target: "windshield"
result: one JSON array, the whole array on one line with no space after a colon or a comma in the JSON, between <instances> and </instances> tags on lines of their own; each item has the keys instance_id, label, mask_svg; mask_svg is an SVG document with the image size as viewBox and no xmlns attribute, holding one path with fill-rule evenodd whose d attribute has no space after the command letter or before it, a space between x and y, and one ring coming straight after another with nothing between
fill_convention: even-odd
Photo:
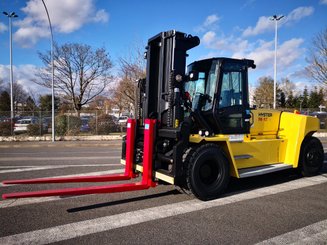
<instances>
[{"instance_id":1,"label":"windshield","mask_svg":"<svg viewBox=\"0 0 327 245\"><path fill-rule=\"evenodd\" d=\"M205 60L193 63L188 66L188 73L195 71L199 73L197 81L190 81L185 84L185 91L189 93L191 102L196 101L195 98L197 95L204 94L209 96L209 100L207 100L205 105L203 106L202 110L206 111L212 109L213 105L213 100L216 90L218 71L218 60L214 60L210 59L211 60ZM192 108L193 110L198 106L194 103L192 103Z\"/></svg>"}]
</instances>

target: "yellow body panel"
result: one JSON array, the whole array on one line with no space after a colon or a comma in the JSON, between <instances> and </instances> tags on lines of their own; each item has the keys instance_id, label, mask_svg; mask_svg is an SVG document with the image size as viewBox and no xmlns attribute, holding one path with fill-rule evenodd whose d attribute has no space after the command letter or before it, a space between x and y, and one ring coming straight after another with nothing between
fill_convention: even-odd
<instances>
[{"instance_id":1,"label":"yellow body panel","mask_svg":"<svg viewBox=\"0 0 327 245\"><path fill-rule=\"evenodd\" d=\"M250 134L252 138L257 137L261 137L269 135L274 135L275 137L277 133L279 128L279 122L281 114L281 112L280 111L272 110L265 110L259 109L257 110L252 110L251 113L251 118L250 122L251 122Z\"/></svg>"},{"instance_id":2,"label":"yellow body panel","mask_svg":"<svg viewBox=\"0 0 327 245\"><path fill-rule=\"evenodd\" d=\"M284 163L293 165L293 167L297 167L300 153L301 145L302 142L307 135L311 135L319 129L319 120L318 118L286 112L281 115L280 125L278 133L278 137L285 140L281 146L281 157Z\"/></svg>"},{"instance_id":3,"label":"yellow body panel","mask_svg":"<svg viewBox=\"0 0 327 245\"><path fill-rule=\"evenodd\" d=\"M262 140L253 140L240 143L231 143L231 147L235 156L246 155L250 155L251 157L244 159L236 159L237 170L238 169L253 167L265 165L269 164L273 164L281 162L279 156L280 140L276 139L264 139Z\"/></svg>"},{"instance_id":4,"label":"yellow body panel","mask_svg":"<svg viewBox=\"0 0 327 245\"><path fill-rule=\"evenodd\" d=\"M319 129L319 119L313 117L286 112L282 112L273 110L254 110L252 113L250 134L242 135L238 135L235 142L235 135L216 135L212 137L203 137L199 135L190 135L190 143L198 144L205 142L213 142L221 145L230 161L231 167L231 175L235 177L239 177L238 169L240 169L282 163L292 165L293 169L297 167L300 153L301 145L305 137L312 134Z\"/></svg>"}]
</instances>

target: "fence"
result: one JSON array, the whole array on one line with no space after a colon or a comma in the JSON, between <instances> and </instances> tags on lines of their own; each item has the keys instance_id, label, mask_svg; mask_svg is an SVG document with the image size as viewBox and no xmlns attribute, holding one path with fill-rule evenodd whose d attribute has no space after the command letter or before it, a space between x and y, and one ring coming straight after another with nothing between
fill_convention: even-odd
<instances>
[{"instance_id":1,"label":"fence","mask_svg":"<svg viewBox=\"0 0 327 245\"><path fill-rule=\"evenodd\" d=\"M126 131L126 120L120 121L115 116L98 111L89 111L85 112L81 112L79 116L74 112L58 113L55 114L55 136L77 136L100 135L120 134ZM0 136L44 136L52 134L52 121L51 112L36 111L34 112L19 111L15 112L15 116L12 121L10 117L10 112L0 112ZM320 112L319 109L303 109L301 113L318 117L320 120L320 125L321 129L326 129L327 123L327 112ZM294 109L285 109L282 111L294 111Z\"/></svg>"},{"instance_id":2,"label":"fence","mask_svg":"<svg viewBox=\"0 0 327 245\"><path fill-rule=\"evenodd\" d=\"M91 111L87 112L81 112L79 116L75 112L59 113L55 113L55 136L75 136L80 135L84 136L91 135L106 135L125 132L126 128L126 121L120 122L117 117L97 111ZM10 117L10 112L0 112L0 136L14 136L18 135L23 136L37 136L52 135L52 121L51 112L35 111L36 112L16 111L13 121Z\"/></svg>"}]
</instances>

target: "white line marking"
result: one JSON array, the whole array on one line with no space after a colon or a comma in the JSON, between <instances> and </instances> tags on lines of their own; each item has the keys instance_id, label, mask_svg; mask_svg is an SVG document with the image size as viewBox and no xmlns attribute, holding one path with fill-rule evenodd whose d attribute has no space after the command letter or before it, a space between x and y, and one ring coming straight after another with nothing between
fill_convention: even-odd
<instances>
[{"instance_id":1,"label":"white line marking","mask_svg":"<svg viewBox=\"0 0 327 245\"><path fill-rule=\"evenodd\" d=\"M326 244L327 238L327 220L324 220L307 226L275 237L261 242L256 245L278 244Z\"/></svg>"},{"instance_id":2,"label":"white line marking","mask_svg":"<svg viewBox=\"0 0 327 245\"><path fill-rule=\"evenodd\" d=\"M55 167L59 166L66 167L91 167L115 165L121 165L120 163L114 164L107 163L105 164L65 164L47 165L16 165L4 166L0 166L0 169L5 168L3 169L9 168L7 169L25 168L30 168L47 167Z\"/></svg>"},{"instance_id":3,"label":"white line marking","mask_svg":"<svg viewBox=\"0 0 327 245\"><path fill-rule=\"evenodd\" d=\"M17 156L18 155L30 155L41 154L46 155L49 153L45 152L0 152L0 156L3 155L13 155ZM71 151L67 152L60 152L60 154L67 154L71 155L76 154L93 154L96 152L94 151L82 151L84 152L78 151ZM95 153L100 154L108 154L109 152L112 153L121 153L121 150L117 149L113 150L114 149L108 149L108 152L105 152L102 150Z\"/></svg>"},{"instance_id":4,"label":"white line marking","mask_svg":"<svg viewBox=\"0 0 327 245\"><path fill-rule=\"evenodd\" d=\"M0 173L0 174L4 173L21 172L39 170L56 169L60 168L79 167L104 167L118 165L122 165L119 163L115 164L111 164L107 163L109 164L88 164L70 165L56 165L30 166L10 166L12 167L7 166L3 167L3 168L12 168L8 170L0 170ZM2 167L0 167L0 169L1 169ZM16 168L19 167L18 169Z\"/></svg>"},{"instance_id":5,"label":"white line marking","mask_svg":"<svg viewBox=\"0 0 327 245\"><path fill-rule=\"evenodd\" d=\"M79 157L2 157L1 156L0 161L7 161L5 162L12 161L46 161L59 160L63 161L74 160L89 160L108 159L119 159L122 157L118 156L98 156L90 157L83 156Z\"/></svg>"},{"instance_id":6,"label":"white line marking","mask_svg":"<svg viewBox=\"0 0 327 245\"><path fill-rule=\"evenodd\" d=\"M197 200L193 200L176 203L129 212L83 221L33 231L14 235L0 238L0 244L16 244L18 240L22 244L43 244L52 243L87 235L97 233L141 223L179 215L220 206L228 204L284 192L300 188L326 183L327 179L325 176L317 176L310 178L304 178L297 180L290 182L277 185L249 191L239 194L217 199L212 201L204 202Z\"/></svg>"},{"instance_id":7,"label":"white line marking","mask_svg":"<svg viewBox=\"0 0 327 245\"><path fill-rule=\"evenodd\" d=\"M1 169L0 174L9 173L25 172L29 171L44 170L48 169L52 169L65 168L60 166L59 166L57 167L36 167L28 168L16 169L2 170Z\"/></svg>"},{"instance_id":8,"label":"white line marking","mask_svg":"<svg viewBox=\"0 0 327 245\"><path fill-rule=\"evenodd\" d=\"M26 198L18 199L4 200L0 201L0 209L5 208L17 206L27 205L37 203L41 203L51 201L63 200L59 197L43 197L41 198ZM56 178L59 177L66 177L85 176L93 176L109 174L123 173L124 169L113 169L115 170L101 171L88 173L72 175L56 176ZM3 185L0 187L11 187L16 186L18 185ZM74 196L70 197L68 198L73 198Z\"/></svg>"}]
</instances>

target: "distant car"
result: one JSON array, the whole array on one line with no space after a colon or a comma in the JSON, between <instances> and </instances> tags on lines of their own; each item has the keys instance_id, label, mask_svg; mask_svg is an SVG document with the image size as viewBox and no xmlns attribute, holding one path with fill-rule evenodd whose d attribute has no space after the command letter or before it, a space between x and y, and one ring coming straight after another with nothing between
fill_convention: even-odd
<instances>
[{"instance_id":1,"label":"distant car","mask_svg":"<svg viewBox=\"0 0 327 245\"><path fill-rule=\"evenodd\" d=\"M11 122L11 118L9 117L1 117L0 120L0 122Z\"/></svg>"},{"instance_id":2,"label":"distant car","mask_svg":"<svg viewBox=\"0 0 327 245\"><path fill-rule=\"evenodd\" d=\"M91 119L87 118L81 118L81 124L80 131L83 132L88 132L92 129L91 128L89 125L89 120Z\"/></svg>"},{"instance_id":3,"label":"distant car","mask_svg":"<svg viewBox=\"0 0 327 245\"><path fill-rule=\"evenodd\" d=\"M27 132L27 129L28 125L32 124L36 124L39 123L37 118L24 118L26 119L21 119L17 121L14 125L14 133L22 133Z\"/></svg>"},{"instance_id":4,"label":"distant car","mask_svg":"<svg viewBox=\"0 0 327 245\"><path fill-rule=\"evenodd\" d=\"M42 120L42 128L46 133L50 127L51 129L52 121L52 117L43 117Z\"/></svg>"},{"instance_id":5,"label":"distant car","mask_svg":"<svg viewBox=\"0 0 327 245\"><path fill-rule=\"evenodd\" d=\"M327 118L327 112L325 112L317 111L312 113L309 115L317 117L320 121L320 127L321 129L325 129L326 127L325 123Z\"/></svg>"},{"instance_id":6,"label":"distant car","mask_svg":"<svg viewBox=\"0 0 327 245\"><path fill-rule=\"evenodd\" d=\"M122 125L128 124L127 123L128 117L126 116L122 116L118 118L118 123Z\"/></svg>"}]
</instances>

